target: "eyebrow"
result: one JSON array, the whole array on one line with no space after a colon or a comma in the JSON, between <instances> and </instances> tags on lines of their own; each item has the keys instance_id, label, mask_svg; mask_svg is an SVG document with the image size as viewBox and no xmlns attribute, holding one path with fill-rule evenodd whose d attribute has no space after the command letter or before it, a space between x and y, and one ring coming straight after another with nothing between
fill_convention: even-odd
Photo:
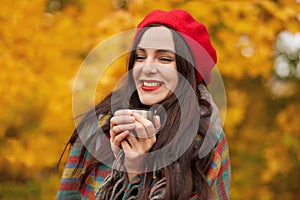
<instances>
[{"instance_id":1,"label":"eyebrow","mask_svg":"<svg viewBox=\"0 0 300 200\"><path fill-rule=\"evenodd\" d=\"M167 53L165 52L175 54L175 52L173 50L169 49L157 49L156 52L159 53ZM145 52L146 51L145 48L137 47L136 50L139 50Z\"/></svg>"}]
</instances>

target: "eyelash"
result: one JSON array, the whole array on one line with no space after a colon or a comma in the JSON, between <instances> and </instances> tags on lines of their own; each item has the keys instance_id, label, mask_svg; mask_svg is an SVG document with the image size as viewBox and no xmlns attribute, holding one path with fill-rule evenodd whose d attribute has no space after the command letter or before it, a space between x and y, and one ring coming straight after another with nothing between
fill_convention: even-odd
<instances>
[{"instance_id":1,"label":"eyelash","mask_svg":"<svg viewBox=\"0 0 300 200\"><path fill-rule=\"evenodd\" d=\"M163 57L163 58L158 59L162 61L171 62L175 60L171 58L167 58Z\"/></svg>"},{"instance_id":2,"label":"eyelash","mask_svg":"<svg viewBox=\"0 0 300 200\"><path fill-rule=\"evenodd\" d=\"M171 62L175 60L172 58L166 57L162 57L158 59L163 62ZM139 60L137 61L141 60L140 61L146 59L146 57L141 55L136 55L136 60Z\"/></svg>"},{"instance_id":3,"label":"eyelash","mask_svg":"<svg viewBox=\"0 0 300 200\"><path fill-rule=\"evenodd\" d=\"M136 55L136 60L140 60L145 59L145 57L140 55Z\"/></svg>"}]
</instances>

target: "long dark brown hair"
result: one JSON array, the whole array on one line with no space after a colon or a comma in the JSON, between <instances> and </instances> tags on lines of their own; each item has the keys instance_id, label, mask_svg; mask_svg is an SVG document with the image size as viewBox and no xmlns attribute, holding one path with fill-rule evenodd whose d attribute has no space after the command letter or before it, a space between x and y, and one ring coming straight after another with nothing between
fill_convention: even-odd
<instances>
[{"instance_id":1,"label":"long dark brown hair","mask_svg":"<svg viewBox=\"0 0 300 200\"><path fill-rule=\"evenodd\" d=\"M161 159L165 160L169 158L178 158L166 166L161 169L166 177L166 192L165 199L170 200L178 199L182 200L190 198L192 194L198 194L201 199L208 199L210 195L210 188L207 182L206 177L211 160L211 154L203 158L199 158L198 153L202 142L208 128L207 121L211 114L211 106L209 102L202 98L196 82L196 72L194 66L194 59L188 46L179 33L167 26L172 32L175 45L177 70L180 75L178 84L173 95L161 102L157 107L158 115L164 115L163 120L164 124L157 135L157 140L151 150L153 152L167 146L169 147L161 153ZM93 125L92 119L94 114L98 116L102 114L112 113L116 110L122 108L149 108L140 102L134 83L131 71L134 65L136 58L136 54L135 50L144 32L150 27L163 25L154 24L143 29L137 34L130 53L128 63L128 81L120 88L109 95L89 112L85 116L68 141L68 145L73 145L79 136L78 134ZM92 156L91 163L86 169L81 179L81 188L93 169L97 167L101 162ZM146 197L153 180L152 171L145 173L145 184L144 197ZM104 133L109 139L109 119L101 128L102 132L95 131L94 135ZM84 165L87 149L83 146L81 151L81 155L77 167ZM111 161L115 158L109 147L109 151L102 154L104 157L100 160ZM187 146L183 150L177 146ZM135 91L129 95L128 90ZM202 139L196 141L197 137ZM200 109L202 114L198 114Z\"/></svg>"}]
</instances>

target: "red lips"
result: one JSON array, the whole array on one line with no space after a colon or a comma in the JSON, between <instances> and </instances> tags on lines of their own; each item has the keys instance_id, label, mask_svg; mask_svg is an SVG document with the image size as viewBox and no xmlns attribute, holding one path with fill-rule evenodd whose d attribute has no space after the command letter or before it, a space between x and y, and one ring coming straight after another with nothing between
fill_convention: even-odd
<instances>
[{"instance_id":1,"label":"red lips","mask_svg":"<svg viewBox=\"0 0 300 200\"><path fill-rule=\"evenodd\" d=\"M158 81L152 80L143 81L145 80L141 81L142 84L141 89L145 91L153 91L158 89L162 87L163 85L163 83Z\"/></svg>"}]
</instances>

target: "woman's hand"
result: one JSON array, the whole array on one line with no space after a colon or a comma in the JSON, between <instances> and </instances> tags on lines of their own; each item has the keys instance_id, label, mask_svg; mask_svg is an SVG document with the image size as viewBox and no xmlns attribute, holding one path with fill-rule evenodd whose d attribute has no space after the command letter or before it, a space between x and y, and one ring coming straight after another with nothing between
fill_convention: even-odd
<instances>
[{"instance_id":1,"label":"woman's hand","mask_svg":"<svg viewBox=\"0 0 300 200\"><path fill-rule=\"evenodd\" d=\"M134 130L136 135L130 133L127 138L120 143L125 153L125 159L124 163L127 171L132 172L140 173L144 171L144 154L150 151L150 150L156 141L156 134L160 127L160 121L159 116L153 116L153 123L147 119L146 119L137 113L132 113L135 118L135 128Z\"/></svg>"},{"instance_id":2,"label":"woman's hand","mask_svg":"<svg viewBox=\"0 0 300 200\"><path fill-rule=\"evenodd\" d=\"M131 110L119 110L114 113L114 115L110 121L110 136L111 148L116 158L121 147L121 142L127 138L129 134L129 130L130 131L134 130L135 126L135 119Z\"/></svg>"},{"instance_id":3,"label":"woman's hand","mask_svg":"<svg viewBox=\"0 0 300 200\"><path fill-rule=\"evenodd\" d=\"M149 151L156 142L156 134L160 127L160 119L157 115L153 117L153 123L149 120L136 113L131 110L120 110L116 111L110 122L111 127L110 131L111 139L110 137L111 145L112 149L115 156L116 156L121 148L123 148L125 154L125 158L124 163L127 170L131 172L139 172L144 169L144 164L143 155Z\"/></svg>"}]
</instances>

